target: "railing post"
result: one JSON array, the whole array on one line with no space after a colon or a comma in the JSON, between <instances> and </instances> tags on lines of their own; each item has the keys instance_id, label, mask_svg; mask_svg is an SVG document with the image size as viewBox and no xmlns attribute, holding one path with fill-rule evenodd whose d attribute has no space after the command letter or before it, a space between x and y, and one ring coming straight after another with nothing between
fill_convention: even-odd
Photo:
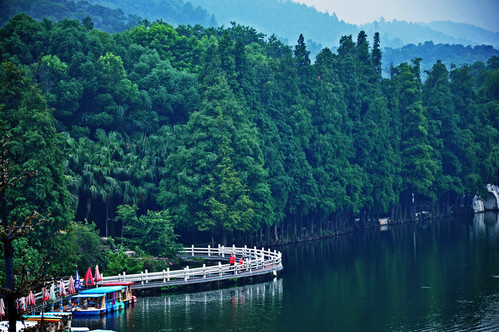
<instances>
[{"instance_id":1,"label":"railing post","mask_svg":"<svg viewBox=\"0 0 499 332\"><path fill-rule=\"evenodd\" d=\"M170 268L167 268L167 281L170 281Z\"/></svg>"},{"instance_id":2,"label":"railing post","mask_svg":"<svg viewBox=\"0 0 499 332\"><path fill-rule=\"evenodd\" d=\"M234 243L233 246L231 247L233 247L232 251L234 254L235 256L236 254L236 248Z\"/></svg>"},{"instance_id":3,"label":"railing post","mask_svg":"<svg viewBox=\"0 0 499 332\"><path fill-rule=\"evenodd\" d=\"M148 271L146 268L145 273L145 280L146 278L145 282L148 283L149 283L149 280Z\"/></svg>"},{"instance_id":4,"label":"railing post","mask_svg":"<svg viewBox=\"0 0 499 332\"><path fill-rule=\"evenodd\" d=\"M221 262L218 262L219 268L219 276L222 277L222 266Z\"/></svg>"},{"instance_id":5,"label":"railing post","mask_svg":"<svg viewBox=\"0 0 499 332\"><path fill-rule=\"evenodd\" d=\"M187 281L189 278L189 266L186 266L184 270L184 281Z\"/></svg>"},{"instance_id":6,"label":"railing post","mask_svg":"<svg viewBox=\"0 0 499 332\"><path fill-rule=\"evenodd\" d=\"M144 285L144 274L141 270L141 284Z\"/></svg>"},{"instance_id":7,"label":"railing post","mask_svg":"<svg viewBox=\"0 0 499 332\"><path fill-rule=\"evenodd\" d=\"M210 251L211 248L209 244L208 246L208 255L210 258L211 254L211 249Z\"/></svg>"},{"instance_id":8,"label":"railing post","mask_svg":"<svg viewBox=\"0 0 499 332\"><path fill-rule=\"evenodd\" d=\"M248 260L249 267L249 271L251 274L252 270L252 263L251 259Z\"/></svg>"},{"instance_id":9,"label":"railing post","mask_svg":"<svg viewBox=\"0 0 499 332\"><path fill-rule=\"evenodd\" d=\"M225 249L223 245L221 249L222 251L222 257L225 257Z\"/></svg>"},{"instance_id":10,"label":"railing post","mask_svg":"<svg viewBox=\"0 0 499 332\"><path fill-rule=\"evenodd\" d=\"M127 272L123 271L123 281L126 281L126 273Z\"/></svg>"},{"instance_id":11,"label":"railing post","mask_svg":"<svg viewBox=\"0 0 499 332\"><path fill-rule=\"evenodd\" d=\"M194 253L194 245L192 245L191 249L192 247L192 256L196 255Z\"/></svg>"},{"instance_id":12,"label":"railing post","mask_svg":"<svg viewBox=\"0 0 499 332\"><path fill-rule=\"evenodd\" d=\"M203 264L203 279L206 279L206 264Z\"/></svg>"},{"instance_id":13,"label":"railing post","mask_svg":"<svg viewBox=\"0 0 499 332\"><path fill-rule=\"evenodd\" d=\"M218 245L218 256L220 256L221 251L221 247L219 243Z\"/></svg>"},{"instance_id":14,"label":"railing post","mask_svg":"<svg viewBox=\"0 0 499 332\"><path fill-rule=\"evenodd\" d=\"M166 283L166 273L164 269L163 270L163 283Z\"/></svg>"}]
</instances>

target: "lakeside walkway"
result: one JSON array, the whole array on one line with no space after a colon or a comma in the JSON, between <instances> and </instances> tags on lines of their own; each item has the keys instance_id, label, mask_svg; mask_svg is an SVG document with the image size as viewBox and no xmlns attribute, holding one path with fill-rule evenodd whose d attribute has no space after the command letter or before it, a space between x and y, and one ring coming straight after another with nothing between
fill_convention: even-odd
<instances>
[{"instance_id":1,"label":"lakeside walkway","mask_svg":"<svg viewBox=\"0 0 499 332\"><path fill-rule=\"evenodd\" d=\"M282 253L275 250L244 247L226 247L219 245L216 247L187 247L178 254L183 259L200 259L214 262L214 264L207 266L205 262L201 267L191 268L187 265L184 269L174 270L167 269L160 272L149 272L146 270L138 274L127 274L124 272L115 276L104 276L97 286L104 283L113 282L131 281L135 282L134 289L140 291L158 289L165 289L188 285L217 282L221 281L248 278L267 275L272 276L276 276L279 271L283 270L282 259ZM42 302L42 292L38 292L35 295L37 305ZM229 260L231 253L237 257L235 265L230 265ZM53 282L57 291L58 289L60 280L57 280ZM69 278L63 281L67 290L69 284ZM240 266L239 259L243 257L244 263Z\"/></svg>"},{"instance_id":2,"label":"lakeside walkway","mask_svg":"<svg viewBox=\"0 0 499 332\"><path fill-rule=\"evenodd\" d=\"M179 255L184 259L201 259L205 260L218 261L218 264L207 266L205 262L202 267L192 268L188 266L180 270L172 270L168 269L163 271L150 273L147 270L138 274L120 274L117 276L104 276L102 283L110 282L129 281L135 281L134 289L141 290L174 286L215 282L225 280L246 278L258 276L262 276L267 274L276 276L278 272L283 269L282 260L282 253L271 250L244 247L226 247L220 246L213 248L209 246L206 248L193 246L185 248ZM228 261L231 254L236 255L236 265L230 265ZM241 266L238 261L243 256L244 263ZM224 261L228 263L221 263Z\"/></svg>"}]
</instances>

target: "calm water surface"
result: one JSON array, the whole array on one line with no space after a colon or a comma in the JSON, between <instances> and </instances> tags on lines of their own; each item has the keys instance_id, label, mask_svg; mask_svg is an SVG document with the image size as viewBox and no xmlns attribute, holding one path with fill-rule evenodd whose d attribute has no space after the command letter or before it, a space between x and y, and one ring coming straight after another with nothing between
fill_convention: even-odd
<instances>
[{"instance_id":1,"label":"calm water surface","mask_svg":"<svg viewBox=\"0 0 499 332\"><path fill-rule=\"evenodd\" d=\"M424 224L394 226L384 230L374 230L333 239L278 248L283 252L284 274L274 281L220 290L178 295L162 295L140 298L137 304L124 312L90 320L75 319L73 325L112 329L116 331L488 331L499 330L499 223L497 213L487 213L472 218L437 220Z\"/></svg>"}]
</instances>

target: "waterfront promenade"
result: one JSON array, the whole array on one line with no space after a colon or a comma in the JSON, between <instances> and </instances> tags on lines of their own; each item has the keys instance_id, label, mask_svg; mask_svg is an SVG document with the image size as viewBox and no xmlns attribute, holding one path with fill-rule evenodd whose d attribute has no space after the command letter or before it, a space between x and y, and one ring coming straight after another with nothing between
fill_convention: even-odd
<instances>
[{"instance_id":1,"label":"waterfront promenade","mask_svg":"<svg viewBox=\"0 0 499 332\"><path fill-rule=\"evenodd\" d=\"M150 272L146 270L137 274L128 274L124 272L114 276L105 276L97 283L97 287L101 284L111 282L133 281L135 290L140 291L168 290L188 285L215 283L230 280L246 279L265 276L274 277L283 269L281 252L263 248L254 248L232 246L228 247L219 245L215 247L186 247L178 254L183 260L192 261L198 261L201 266L193 268L189 266L179 269L172 270L168 269L158 272ZM42 293L35 293L36 303L42 303ZM237 259L234 265L228 264L231 254L235 255ZM65 279L64 283L67 289L69 283L69 279ZM59 286L59 280L54 281L57 290ZM243 257L243 264L239 264L239 259Z\"/></svg>"}]
</instances>

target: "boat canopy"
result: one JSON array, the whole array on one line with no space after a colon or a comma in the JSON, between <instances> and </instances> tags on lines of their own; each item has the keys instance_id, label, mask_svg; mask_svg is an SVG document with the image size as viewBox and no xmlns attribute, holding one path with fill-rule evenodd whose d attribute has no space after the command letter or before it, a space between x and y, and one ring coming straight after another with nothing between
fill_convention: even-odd
<instances>
[{"instance_id":1,"label":"boat canopy","mask_svg":"<svg viewBox=\"0 0 499 332\"><path fill-rule=\"evenodd\" d=\"M101 294L105 294L123 290L124 288L124 286L104 286L106 287L101 287L90 289L84 290L79 293L79 295Z\"/></svg>"},{"instance_id":2,"label":"boat canopy","mask_svg":"<svg viewBox=\"0 0 499 332\"><path fill-rule=\"evenodd\" d=\"M121 281L119 282L107 282L102 284L103 288L105 286L127 286L135 284L135 282L133 281Z\"/></svg>"},{"instance_id":3,"label":"boat canopy","mask_svg":"<svg viewBox=\"0 0 499 332\"><path fill-rule=\"evenodd\" d=\"M70 297L73 298L95 298L102 297L106 295L106 293L99 293L95 294L80 294Z\"/></svg>"}]
</instances>

